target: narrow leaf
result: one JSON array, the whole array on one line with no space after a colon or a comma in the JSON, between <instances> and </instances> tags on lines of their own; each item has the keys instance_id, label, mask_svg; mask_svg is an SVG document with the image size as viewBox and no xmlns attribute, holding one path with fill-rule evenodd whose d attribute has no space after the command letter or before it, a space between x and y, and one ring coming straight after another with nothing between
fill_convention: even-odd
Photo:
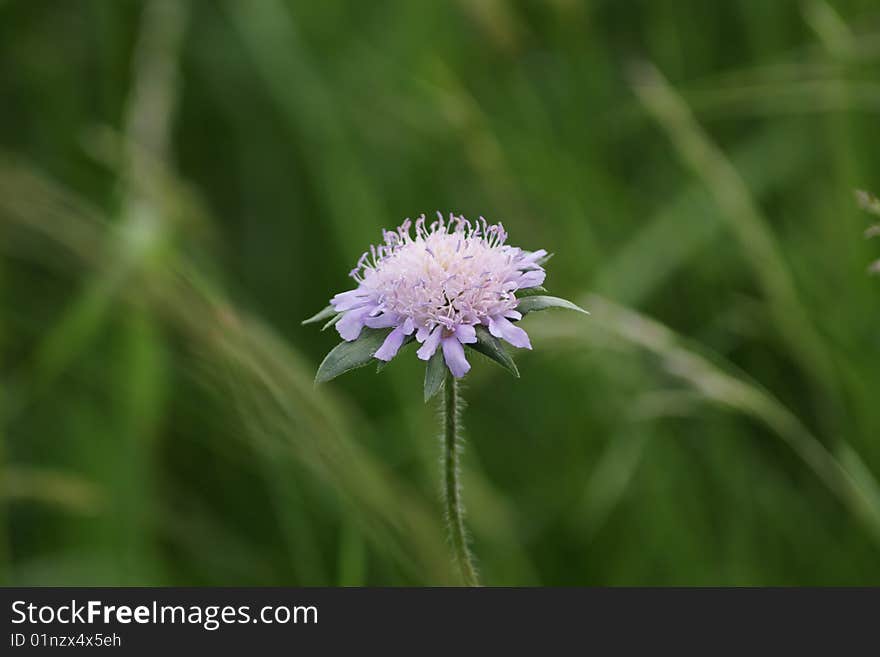
<instances>
[{"instance_id":1,"label":"narrow leaf","mask_svg":"<svg viewBox=\"0 0 880 657\"><path fill-rule=\"evenodd\" d=\"M329 305L323 309L313 316L301 322L302 326L303 325L320 322L331 318L335 313L336 315L336 310L331 306Z\"/></svg>"},{"instance_id":2,"label":"narrow leaf","mask_svg":"<svg viewBox=\"0 0 880 657\"><path fill-rule=\"evenodd\" d=\"M542 295L547 293L547 289L542 286L533 287L516 290L515 295L519 298L524 298L537 295Z\"/></svg>"},{"instance_id":3,"label":"narrow leaf","mask_svg":"<svg viewBox=\"0 0 880 657\"><path fill-rule=\"evenodd\" d=\"M562 308L577 311L586 314L590 313L575 304L564 299L552 296L540 295L527 297L522 300L517 307L516 310L525 315L530 312L544 310L552 308Z\"/></svg>"},{"instance_id":4,"label":"narrow leaf","mask_svg":"<svg viewBox=\"0 0 880 657\"><path fill-rule=\"evenodd\" d=\"M363 366L369 363L375 353L381 346L391 329L368 329L364 328L359 339L352 342L342 342L329 352L319 367L315 380L316 383L323 383L331 380L344 373Z\"/></svg>"},{"instance_id":5,"label":"narrow leaf","mask_svg":"<svg viewBox=\"0 0 880 657\"><path fill-rule=\"evenodd\" d=\"M485 327L478 325L476 328L477 343L464 345L478 352L496 362L513 375L518 378L520 376L515 362L498 339L491 335Z\"/></svg>"},{"instance_id":6,"label":"narrow leaf","mask_svg":"<svg viewBox=\"0 0 880 657\"><path fill-rule=\"evenodd\" d=\"M341 319L343 313L337 313L327 322L324 325L321 329L322 332L334 325Z\"/></svg>"},{"instance_id":7,"label":"narrow leaf","mask_svg":"<svg viewBox=\"0 0 880 657\"><path fill-rule=\"evenodd\" d=\"M424 401L427 402L436 395L443 385L447 370L443 354L441 349L437 349L432 357L428 361L425 372L424 387Z\"/></svg>"}]
</instances>

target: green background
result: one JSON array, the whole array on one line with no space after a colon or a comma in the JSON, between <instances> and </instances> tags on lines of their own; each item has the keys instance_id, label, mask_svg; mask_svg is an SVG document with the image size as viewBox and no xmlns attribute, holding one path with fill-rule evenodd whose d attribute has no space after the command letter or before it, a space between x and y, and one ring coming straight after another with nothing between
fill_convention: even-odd
<instances>
[{"instance_id":1,"label":"green background","mask_svg":"<svg viewBox=\"0 0 880 657\"><path fill-rule=\"evenodd\" d=\"M423 365L410 350L379 375L365 368L316 389L313 372L339 337L299 323L351 284L346 274L382 228L436 209L504 221L514 245L554 252L546 287L592 310L591 318L553 310L525 318L535 351L516 354L522 379L478 359L466 383L464 494L473 544L485 582L500 585L775 585L880 584L880 281L866 273L880 246L862 238L872 217L858 208L853 189L880 189L880 8L875 1L706 0L369 2L252 0L169 2L0 0L0 572L6 584L174 585L426 585L454 583L441 513L437 409L422 402Z\"/></svg>"}]
</instances>

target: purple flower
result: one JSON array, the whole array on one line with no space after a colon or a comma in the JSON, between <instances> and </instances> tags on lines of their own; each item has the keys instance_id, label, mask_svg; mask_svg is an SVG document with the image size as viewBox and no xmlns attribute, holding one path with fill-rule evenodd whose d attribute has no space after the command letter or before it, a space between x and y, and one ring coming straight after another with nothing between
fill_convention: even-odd
<instances>
[{"instance_id":1,"label":"purple flower","mask_svg":"<svg viewBox=\"0 0 880 657\"><path fill-rule=\"evenodd\" d=\"M448 222L442 217L428 225L423 214L414 224L409 219L394 231L383 231L384 243L364 254L351 274L358 284L358 288L335 295L331 301L332 308L340 315L335 325L341 337L349 343L358 339L364 327L392 329L373 357L390 362L411 335L419 342L418 358L428 361L440 348L447 367L456 378L463 377L470 369L463 346L477 342L476 326L484 325L492 335L516 347L531 349L529 338L525 331L514 323L523 317L516 309L519 303L517 290L541 286L546 273L539 263L547 255L545 250L530 252L506 244L507 234L501 224L488 224L483 218L475 223L451 214Z\"/></svg>"}]
</instances>

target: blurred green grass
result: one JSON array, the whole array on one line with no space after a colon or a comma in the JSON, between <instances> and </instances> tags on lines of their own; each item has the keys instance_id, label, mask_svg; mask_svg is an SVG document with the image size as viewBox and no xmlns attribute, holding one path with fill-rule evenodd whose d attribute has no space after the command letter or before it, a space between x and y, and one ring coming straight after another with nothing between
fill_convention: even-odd
<instances>
[{"instance_id":1,"label":"blurred green grass","mask_svg":"<svg viewBox=\"0 0 880 657\"><path fill-rule=\"evenodd\" d=\"M348 284L345 273L382 228L435 208L504 220L516 244L554 251L547 286L593 310L588 320L546 314L526 320L536 351L518 356L522 378L516 381L487 361L476 366L467 384L465 494L475 549L486 582L501 585L701 585L880 584L880 282L865 273L877 250L860 237L869 220L852 198L854 188L880 189L880 10L872 0L829 2L469 1L442 3L246 0L175 2L6 0L0 6L0 570L5 584L396 585L453 583L441 519L435 409L420 402L421 363L405 357L378 376L365 369L315 389L313 371L335 339L298 323Z\"/></svg>"}]
</instances>

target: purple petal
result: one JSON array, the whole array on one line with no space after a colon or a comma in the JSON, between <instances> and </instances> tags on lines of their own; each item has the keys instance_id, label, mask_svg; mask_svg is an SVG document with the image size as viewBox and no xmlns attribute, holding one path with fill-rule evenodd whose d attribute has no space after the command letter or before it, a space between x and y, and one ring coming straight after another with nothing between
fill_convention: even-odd
<instances>
[{"instance_id":1,"label":"purple petal","mask_svg":"<svg viewBox=\"0 0 880 657\"><path fill-rule=\"evenodd\" d=\"M385 328L397 326L400 322L400 316L394 313L387 313L387 312L375 317L367 317L365 321L365 325L371 328Z\"/></svg>"},{"instance_id":2,"label":"purple petal","mask_svg":"<svg viewBox=\"0 0 880 657\"><path fill-rule=\"evenodd\" d=\"M357 308L369 303L370 297L370 293L360 288L337 294L331 299L331 304L337 312L343 312Z\"/></svg>"},{"instance_id":3,"label":"purple petal","mask_svg":"<svg viewBox=\"0 0 880 657\"><path fill-rule=\"evenodd\" d=\"M389 361L396 355L402 345L406 335L403 327L397 327L389 333L382 345L373 356L380 360Z\"/></svg>"},{"instance_id":4,"label":"purple petal","mask_svg":"<svg viewBox=\"0 0 880 657\"><path fill-rule=\"evenodd\" d=\"M522 319L522 314L515 310L511 310L504 313L504 315L507 319L520 320Z\"/></svg>"},{"instance_id":5,"label":"purple petal","mask_svg":"<svg viewBox=\"0 0 880 657\"><path fill-rule=\"evenodd\" d=\"M463 344L471 344L477 342L475 327L471 325L459 325L455 330L455 337Z\"/></svg>"},{"instance_id":6,"label":"purple petal","mask_svg":"<svg viewBox=\"0 0 880 657\"><path fill-rule=\"evenodd\" d=\"M466 359L463 346L459 340L454 337L442 339L442 348L445 361L449 369L456 378L462 378L470 369L470 365Z\"/></svg>"},{"instance_id":7,"label":"purple petal","mask_svg":"<svg viewBox=\"0 0 880 657\"><path fill-rule=\"evenodd\" d=\"M527 333L522 329L512 324L509 320L504 317L499 315L491 318L489 322L489 330L491 334L497 338L502 338L515 347L530 349L532 348Z\"/></svg>"},{"instance_id":8,"label":"purple petal","mask_svg":"<svg viewBox=\"0 0 880 657\"><path fill-rule=\"evenodd\" d=\"M372 310L372 306L368 306L347 311L336 324L336 328L340 336L345 340L350 342L356 340L359 336L364 325L366 317Z\"/></svg>"},{"instance_id":9,"label":"purple petal","mask_svg":"<svg viewBox=\"0 0 880 657\"><path fill-rule=\"evenodd\" d=\"M546 276L546 272L543 270L534 270L530 271L524 272L516 279L519 288L524 289L539 286L544 283Z\"/></svg>"},{"instance_id":10,"label":"purple petal","mask_svg":"<svg viewBox=\"0 0 880 657\"><path fill-rule=\"evenodd\" d=\"M523 261L529 262L533 263L547 255L547 251L544 249L540 249L533 252L526 253L522 258Z\"/></svg>"},{"instance_id":11,"label":"purple petal","mask_svg":"<svg viewBox=\"0 0 880 657\"><path fill-rule=\"evenodd\" d=\"M440 326L436 326L424 340L424 342L421 347L417 352L418 358L425 361L429 360L435 352L442 336L443 328Z\"/></svg>"}]
</instances>

